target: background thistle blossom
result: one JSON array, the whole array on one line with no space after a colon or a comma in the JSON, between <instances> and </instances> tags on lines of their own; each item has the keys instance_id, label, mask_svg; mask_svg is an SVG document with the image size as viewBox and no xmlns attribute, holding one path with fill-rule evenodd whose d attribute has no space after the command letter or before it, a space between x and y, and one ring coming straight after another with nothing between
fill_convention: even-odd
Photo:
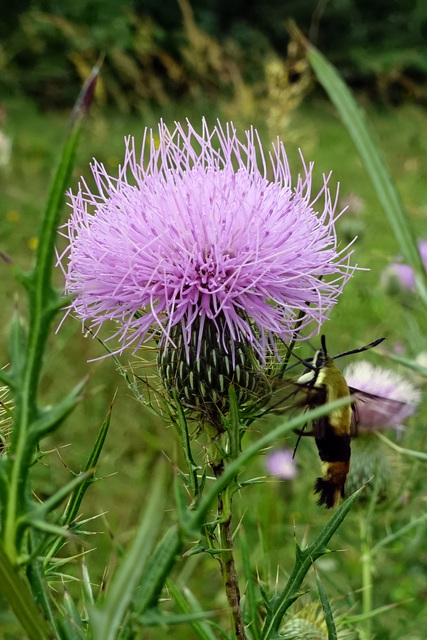
<instances>
[{"instance_id":1,"label":"background thistle blossom","mask_svg":"<svg viewBox=\"0 0 427 640\"><path fill-rule=\"evenodd\" d=\"M381 285L390 293L395 293L402 289L405 289L414 292L416 288L415 277L414 271L412 267L406 264L395 262L388 265L384 270L381 276ZM427 272L427 240L420 240L418 243L418 248L424 268Z\"/></svg>"},{"instance_id":2,"label":"background thistle blossom","mask_svg":"<svg viewBox=\"0 0 427 640\"><path fill-rule=\"evenodd\" d=\"M398 430L402 428L402 423L409 417L414 414L421 399L421 392L412 384L394 371L374 366L366 361L358 361L348 366L343 373L349 386L359 390L379 397L379 399L356 399L356 408L358 416L358 432L362 433L391 428Z\"/></svg>"},{"instance_id":3,"label":"background thistle blossom","mask_svg":"<svg viewBox=\"0 0 427 640\"><path fill-rule=\"evenodd\" d=\"M265 465L269 474L275 475L279 478L287 480L292 480L297 476L298 472L292 449L279 449L269 453L266 459Z\"/></svg>"},{"instance_id":4,"label":"background thistle blossom","mask_svg":"<svg viewBox=\"0 0 427 640\"><path fill-rule=\"evenodd\" d=\"M402 430L402 423L415 413L421 398L421 392L408 381L393 371L375 366L366 361L359 361L350 365L343 371L349 386L377 397L356 398L357 426L357 437L353 440L350 470L346 484L346 495L350 495L373 477L375 478L374 484L370 483L362 497L362 502L367 500L374 489L378 500L385 499L390 493L390 488L400 484L396 481L399 472L389 451L375 436L375 432L393 428L398 432Z\"/></svg>"}]
</instances>

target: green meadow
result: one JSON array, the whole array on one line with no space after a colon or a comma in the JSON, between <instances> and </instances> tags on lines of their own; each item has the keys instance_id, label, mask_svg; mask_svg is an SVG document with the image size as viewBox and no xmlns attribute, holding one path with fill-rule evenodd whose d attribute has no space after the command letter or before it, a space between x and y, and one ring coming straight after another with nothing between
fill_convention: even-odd
<instances>
[{"instance_id":1,"label":"green meadow","mask_svg":"<svg viewBox=\"0 0 427 640\"><path fill-rule=\"evenodd\" d=\"M50 586L60 594L65 586L78 600L81 587L81 556L83 552L95 593L103 590L131 539L150 495L153 466L160 457L170 467L162 532L177 519L172 477L184 461L176 430L147 410L137 399L99 340L83 333L80 321L68 316L60 327L61 313L55 319L43 367L41 398L44 404L53 403L85 377L89 377L80 403L59 429L42 442L44 454L32 470L34 495L42 501L83 468L100 427L113 401L110 430L95 475L100 479L89 488L81 508L82 518L92 518L83 527L89 535L70 541L62 552L74 557ZM396 371L422 389L426 380L390 358L393 353L413 361L423 352L427 361L427 315L415 293L384 290L380 277L389 263L399 259L399 248L358 153L334 108L324 97L312 96L293 111L282 131L269 131L262 115L233 113L233 121L241 132L251 124L259 128L265 147L276 134L284 140L294 176L300 169L299 148L307 161L314 161L314 190L322 184L322 175L332 171L330 186L339 183L339 209L349 206L336 225L342 248L356 235L352 261L360 267L348 284L323 329L331 354L363 346L382 336L385 344L367 354L353 356ZM373 505L368 496L359 500L328 545L329 551L316 564L338 624L338 637L365 640L426 640L427 528L426 510L427 462L395 451L378 439L373 445L390 461L392 470L384 499ZM26 298L13 277L13 264L29 269L35 256L41 215L51 174L65 135L68 112L41 112L31 102L18 98L3 102L8 114L3 129L13 142L10 162L0 169L0 249L7 258L1 265L0 292L1 366L8 365L8 322L14 310L26 317ZM309 544L329 521L331 513L317 506L312 484L319 473L319 462L313 439L303 437L296 454L298 476L290 482L265 475L266 451L247 464L240 479L248 481L234 497L235 526L243 531L248 544L252 572L266 591L283 587L294 563L295 542ZM365 110L418 238L427 238L427 112L418 106L378 107L369 105ZM224 103L198 102L148 109L142 116L128 116L95 105L83 129L70 188L75 190L80 175L90 180L89 162L96 157L114 175L123 156L125 135L141 140L144 127L155 127L160 117L168 124L188 118L196 125L205 115L209 123L231 119ZM174 585L191 590L209 616L214 634L223 639L218 627L227 627L227 607L216 558L206 552L179 558L172 574ZM397 444L408 450L426 451L426 411L424 407L410 420ZM189 623L168 628L147 626L137 637L152 640L168 637L184 640L199 637ZM310 570L302 586L303 594L289 611L292 616L316 601L316 571ZM278 414L256 422L243 438L243 449L286 419ZM0 615L0 638L13 640L24 636L4 601ZM152 351L122 354L120 361L142 377ZM367 565L373 575L371 615L363 612ZM160 605L164 611L174 611L173 597L165 588ZM292 435L274 445L294 449L297 436ZM60 289L64 282L60 268L55 269L55 283ZM236 566L242 568L242 554L236 541ZM305 358L312 355L307 344L300 351ZM70 209L65 205L62 218L65 223ZM58 252L64 248L63 239L58 235ZM320 335L311 342L318 349ZM99 338L109 336L105 328ZM388 437L396 443L393 431Z\"/></svg>"}]
</instances>

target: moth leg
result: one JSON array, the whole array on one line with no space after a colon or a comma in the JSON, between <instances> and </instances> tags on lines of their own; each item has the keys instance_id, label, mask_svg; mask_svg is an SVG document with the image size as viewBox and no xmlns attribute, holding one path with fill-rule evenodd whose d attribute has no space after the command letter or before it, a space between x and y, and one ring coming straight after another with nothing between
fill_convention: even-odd
<instances>
[{"instance_id":1,"label":"moth leg","mask_svg":"<svg viewBox=\"0 0 427 640\"><path fill-rule=\"evenodd\" d=\"M301 428L303 429L295 429L293 430L295 434L296 434L300 437L304 437L308 436L312 437L316 435L313 429L309 431L305 431L305 427Z\"/></svg>"}]
</instances>

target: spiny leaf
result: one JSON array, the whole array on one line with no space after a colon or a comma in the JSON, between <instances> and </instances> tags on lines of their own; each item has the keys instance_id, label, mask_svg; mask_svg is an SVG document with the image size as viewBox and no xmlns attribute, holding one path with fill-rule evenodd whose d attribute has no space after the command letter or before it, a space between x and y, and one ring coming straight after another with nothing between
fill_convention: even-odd
<instances>
[{"instance_id":1,"label":"spiny leaf","mask_svg":"<svg viewBox=\"0 0 427 640\"><path fill-rule=\"evenodd\" d=\"M182 542L181 533L178 527L174 524L166 533L162 539L157 545L148 562L137 592L134 602L134 608L137 615L140 615L151 607L155 606L166 579L182 547Z\"/></svg>"},{"instance_id":2,"label":"spiny leaf","mask_svg":"<svg viewBox=\"0 0 427 640\"><path fill-rule=\"evenodd\" d=\"M17 309L15 307L11 323L9 335L9 354L11 365L10 371L7 375L11 385L15 385L21 378L24 366L25 366L25 357L27 341L27 332L22 319Z\"/></svg>"},{"instance_id":3,"label":"spiny leaf","mask_svg":"<svg viewBox=\"0 0 427 640\"><path fill-rule=\"evenodd\" d=\"M316 571L316 580L319 596L322 606L325 618L328 634L328 640L337 640L337 632L335 624L331 607L322 583L320 579L319 575Z\"/></svg>"},{"instance_id":4,"label":"spiny leaf","mask_svg":"<svg viewBox=\"0 0 427 640\"><path fill-rule=\"evenodd\" d=\"M52 407L43 410L40 416L31 426L32 437L39 439L56 429L82 399L82 392L87 382L87 378L84 378L70 393L57 404Z\"/></svg>"},{"instance_id":5,"label":"spiny leaf","mask_svg":"<svg viewBox=\"0 0 427 640\"><path fill-rule=\"evenodd\" d=\"M240 532L240 541L244 573L246 585L246 608L245 623L250 629L253 640L260 640L261 634L258 624L258 610L255 592L256 584L252 571L250 560L250 554L247 539L243 528Z\"/></svg>"},{"instance_id":6,"label":"spiny leaf","mask_svg":"<svg viewBox=\"0 0 427 640\"><path fill-rule=\"evenodd\" d=\"M93 475L89 475L84 481L75 488L71 495L64 512L60 520L61 525L65 526L69 525L77 517L80 506L88 487L93 483L94 479ZM88 472L95 469L97 464L106 439L110 424L112 408L114 402L114 398L99 431L93 448L86 463L84 471ZM46 555L46 563L50 558L56 554L63 544L63 538L61 537L56 539L53 543L50 550Z\"/></svg>"},{"instance_id":7,"label":"spiny leaf","mask_svg":"<svg viewBox=\"0 0 427 640\"><path fill-rule=\"evenodd\" d=\"M275 598L271 611L267 614L262 631L262 640L272 640L277 634L284 614L291 604L298 598L301 585L307 573L316 559L327 552L327 544L346 516L364 488L362 487L351 496L340 506L312 544L305 548L300 550L293 569L286 585L278 598Z\"/></svg>"},{"instance_id":8,"label":"spiny leaf","mask_svg":"<svg viewBox=\"0 0 427 640\"><path fill-rule=\"evenodd\" d=\"M22 521L28 524L38 520L42 520L54 509L74 491L74 489L83 483L89 478L93 476L94 468L79 474L42 503L38 505L26 514L22 519Z\"/></svg>"}]
</instances>

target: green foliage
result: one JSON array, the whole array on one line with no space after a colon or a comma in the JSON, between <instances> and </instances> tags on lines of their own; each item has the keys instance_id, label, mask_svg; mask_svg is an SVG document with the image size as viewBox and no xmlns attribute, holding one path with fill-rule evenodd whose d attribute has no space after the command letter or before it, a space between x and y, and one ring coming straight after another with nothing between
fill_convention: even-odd
<instances>
[{"instance_id":1,"label":"green foliage","mask_svg":"<svg viewBox=\"0 0 427 640\"><path fill-rule=\"evenodd\" d=\"M69 3L38 0L27 7L17 3L0 11L0 65L3 90L16 92L24 91L45 107L70 105L81 81L102 53L106 56L98 97L115 104L124 112L134 109L145 112L150 99L165 104L185 96L216 95L219 89L237 97L242 93L260 95L266 91L266 65L273 56L283 56L290 41L284 26L288 19L296 20L304 32L337 66L348 82L383 100L400 101L407 98L425 103L426 95L423 82L427 69L427 58L424 45L427 16L423 0L412 2L376 0L351 0L320 3L310 0L290 0L282 4L271 0L261 3L227 2L223 0L213 3L194 0L189 5L188 0L166 0L161 6L151 0L129 0L122 2L87 0ZM290 73L294 82L300 72L296 66ZM292 55L287 65L292 68Z\"/></svg>"},{"instance_id":2,"label":"green foliage","mask_svg":"<svg viewBox=\"0 0 427 640\"><path fill-rule=\"evenodd\" d=\"M50 279L56 228L65 184L69 182L76 140L72 131L46 212L35 270L28 275L12 267L26 287L32 309L28 320L15 313L9 335L11 366L0 373L4 383L9 385L16 401L11 412L18 426L12 444L13 456L1 458L0 487L4 511L2 527L10 523L5 536L7 555L0 546L0 587L21 625L14 638L22 637L22 628L29 638L134 638L143 633L147 639L164 638L166 633L185 639L189 633L204 640L226 637L228 607L214 569L231 552L225 524L232 512L243 520L230 531L236 550L236 566L241 579L243 617L248 640L276 637L290 612L312 587L318 590L304 597L315 601L319 592L329 638L344 638L337 620L344 620L349 630L360 629L367 639L372 629L379 639L417 637L399 617L384 604L414 597L414 603L403 604L418 626L423 618L419 610L425 583L423 560L426 520L420 513L424 488L421 465L425 464L425 454L414 456L422 448L422 435L415 428L406 434L405 446L390 445L415 461L402 487L395 487L395 507L381 507L373 499L367 511L348 512L358 496L352 496L331 515L313 506L312 493L313 465L318 464L308 443L300 444L298 459L305 469L293 484L264 483L261 454L306 422L308 415L258 422L240 415L233 388L229 398L231 410L226 422L227 435L215 441L216 454L222 456L224 471L214 479L206 474L206 459L214 455L178 405L172 413L179 438L145 413L141 419L125 388L126 408L102 419L94 420L95 411L85 410L84 426L80 417L68 421L69 437L80 452L88 446L81 434L94 422L95 436L90 455L84 454L83 471L59 485L55 476L53 490L45 491L39 441L47 435L55 448L62 442L54 431L75 405L80 405L82 387L71 383L73 358L80 361L103 352L86 341L82 347L61 348L62 334L54 345L60 353L60 365L55 368L55 384L66 388L65 400L46 407L41 401L48 387L39 372L49 369L48 328L61 303ZM360 285L349 283L350 296L331 327L337 348L371 340L371 323L390 330L390 343L402 333L401 316L391 318L390 310L396 307L377 286L378 270L360 276L376 294L375 307L365 312L369 297ZM88 512L99 513L99 505L110 499L111 509L107 526L110 536L99 536L95 560L78 558L85 520L78 519L84 496ZM301 110L294 121L304 123L294 131L306 145L329 130L331 145L343 136L324 105L317 105L315 112ZM373 255L375 223L382 231L384 222L371 203L373 212L366 224L368 231L360 246L366 263L372 257L374 269L392 257L398 243L385 237L381 255ZM116 478L96 484L94 503L86 492L96 476L104 444ZM341 141L336 161L339 166L341 147L351 160L340 167L364 190L366 181L351 151ZM163 469L151 473L160 450L176 465L174 493ZM128 132L138 122L108 122L108 148L100 149L107 163L114 152L114 129L120 127ZM92 408L95 395L99 398L96 414L104 416L112 389L98 386L98 394L87 394L85 401ZM409 351L423 347L423 316L415 307L413 317L420 329L410 336ZM115 386L117 377L110 364L90 365ZM75 557L56 557L65 542L79 545ZM92 155L91 145L98 144L96 123L87 136L85 153ZM145 509L136 526L133 506L142 496ZM400 561L410 577L396 585ZM142 430L129 437L129 423L143 422ZM322 583L315 581L311 569L315 561L322 573ZM134 380L121 368L139 399L138 376ZM107 561L111 578L97 586ZM414 371L420 376L425 369L408 358ZM320 133L312 129L315 117L321 119ZM333 598L345 612L336 616ZM319 416L332 410L327 406L311 415ZM35 486L41 501L35 501L30 492ZM61 588L49 589L57 575ZM22 422L24 405L33 408ZM28 437L24 441L19 434L23 424ZM213 509L218 497L222 503L222 511ZM330 554L327 546L347 551ZM359 537L355 531L358 520L363 523ZM65 497L69 504L55 514ZM110 444L105 440L110 427L113 431ZM360 575L360 545L364 573ZM181 449L177 454L174 443L179 441ZM378 587L368 591L373 579ZM194 441L203 442L199 452ZM9 501L15 493L23 498ZM377 127L388 126L377 120Z\"/></svg>"},{"instance_id":3,"label":"green foliage","mask_svg":"<svg viewBox=\"0 0 427 640\"><path fill-rule=\"evenodd\" d=\"M285 587L280 594L275 594L268 604L268 613L265 620L262 632L262 640L270 640L276 637L283 617L289 607L299 596L302 583L309 569L315 561L328 552L327 545L331 538L346 516L357 499L363 488L361 488L343 503L335 513L320 534L312 544L303 549L296 542L296 562Z\"/></svg>"},{"instance_id":4,"label":"green foliage","mask_svg":"<svg viewBox=\"0 0 427 640\"><path fill-rule=\"evenodd\" d=\"M363 161L369 177L373 185L406 263L413 268L419 295L427 304L427 275L418 248L410 220L403 206L395 184L381 156L370 128L351 93L339 76L337 72L315 48L309 46L308 53L308 59L320 81L328 93L332 101L337 108L344 122Z\"/></svg>"}]
</instances>

